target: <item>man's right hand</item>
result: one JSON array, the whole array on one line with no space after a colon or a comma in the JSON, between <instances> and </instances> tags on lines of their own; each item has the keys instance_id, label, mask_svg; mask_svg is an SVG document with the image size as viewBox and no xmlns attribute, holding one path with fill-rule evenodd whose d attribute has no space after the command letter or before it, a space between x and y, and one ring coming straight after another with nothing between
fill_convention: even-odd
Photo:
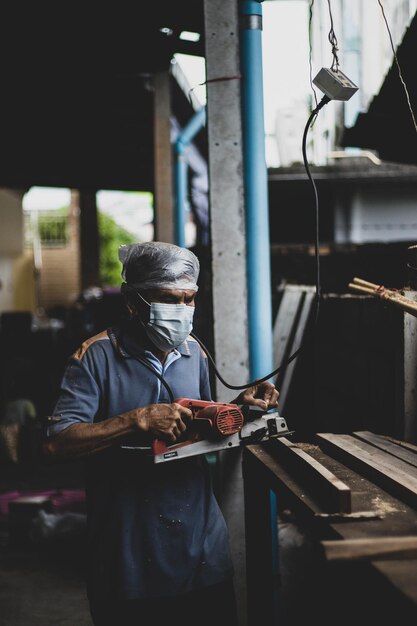
<instances>
[{"instance_id":1,"label":"man's right hand","mask_svg":"<svg viewBox=\"0 0 417 626\"><path fill-rule=\"evenodd\" d=\"M137 426L140 430L154 434L158 438L167 439L175 442L179 436L187 430L187 425L193 419L193 414L191 410L176 403L171 404L153 404L135 410L131 412L136 419Z\"/></svg>"},{"instance_id":2,"label":"man's right hand","mask_svg":"<svg viewBox=\"0 0 417 626\"><path fill-rule=\"evenodd\" d=\"M45 439L43 443L43 453L46 458L65 461L72 460L101 451L119 442L129 435L136 431L148 432L157 438L175 442L180 435L186 430L186 425L192 418L192 410L175 403L170 404L154 404L132 410L121 415L97 422L85 422L75 423L61 432Z\"/></svg>"}]
</instances>

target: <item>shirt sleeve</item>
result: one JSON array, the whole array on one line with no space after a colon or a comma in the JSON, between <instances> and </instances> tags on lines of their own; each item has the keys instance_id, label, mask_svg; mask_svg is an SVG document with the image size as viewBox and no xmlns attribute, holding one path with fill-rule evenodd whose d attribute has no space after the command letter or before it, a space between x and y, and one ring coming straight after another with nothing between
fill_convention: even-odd
<instances>
[{"instance_id":1,"label":"shirt sleeve","mask_svg":"<svg viewBox=\"0 0 417 626\"><path fill-rule=\"evenodd\" d=\"M83 360L75 358L71 358L65 372L63 377L57 402L55 406L51 417L54 423L47 428L46 436L48 437L63 431L74 424L81 423L89 423L93 422L99 408L99 389L97 383L89 370Z\"/></svg>"}]
</instances>

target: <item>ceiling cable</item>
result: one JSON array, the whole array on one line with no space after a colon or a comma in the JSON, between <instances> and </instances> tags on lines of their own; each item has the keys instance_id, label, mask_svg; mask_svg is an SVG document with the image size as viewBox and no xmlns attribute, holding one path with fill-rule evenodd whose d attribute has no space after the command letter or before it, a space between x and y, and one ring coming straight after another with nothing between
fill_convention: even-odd
<instances>
[{"instance_id":1,"label":"ceiling cable","mask_svg":"<svg viewBox=\"0 0 417 626\"><path fill-rule=\"evenodd\" d=\"M331 45L331 50L333 58L331 66L331 70L336 72L339 70L338 47L338 41L334 29L333 17L330 0L327 0L328 4L330 21L330 29L328 35L328 39ZM310 0L309 7L309 23L308 27L309 45L309 65L310 85L314 95L315 105L317 110L318 103L317 96L313 86L312 73L312 28L313 10L314 0ZM308 127L312 128L315 122L317 115L312 119L310 126Z\"/></svg>"},{"instance_id":2,"label":"ceiling cable","mask_svg":"<svg viewBox=\"0 0 417 626\"><path fill-rule=\"evenodd\" d=\"M417 131L417 126L416 121L410 99L407 87L402 75L401 69L396 52L392 37L387 19L385 13L383 5L381 0L378 0L378 4L379 4L381 8L382 14L388 33L392 50L394 55L395 62L398 70L398 74L406 95L408 107L410 111L415 130Z\"/></svg>"},{"instance_id":3,"label":"ceiling cable","mask_svg":"<svg viewBox=\"0 0 417 626\"><path fill-rule=\"evenodd\" d=\"M309 9L309 23L308 27L309 47L309 71L310 85L314 95L315 106L317 107L318 103L317 95L313 85L312 68L312 24L313 10L314 0L310 0Z\"/></svg>"},{"instance_id":4,"label":"ceiling cable","mask_svg":"<svg viewBox=\"0 0 417 626\"><path fill-rule=\"evenodd\" d=\"M331 45L332 51L333 59L331 67L331 70L337 72L339 68L339 61L337 52L339 51L338 45L338 41L334 29L333 18L330 0L327 0L328 4L330 21L330 30L328 35L328 39Z\"/></svg>"}]
</instances>

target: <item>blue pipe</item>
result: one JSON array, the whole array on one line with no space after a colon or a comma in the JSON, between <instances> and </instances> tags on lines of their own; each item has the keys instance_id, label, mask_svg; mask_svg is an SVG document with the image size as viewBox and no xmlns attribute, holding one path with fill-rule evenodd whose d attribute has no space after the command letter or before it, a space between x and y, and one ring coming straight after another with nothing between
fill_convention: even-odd
<instances>
[{"instance_id":1,"label":"blue pipe","mask_svg":"<svg viewBox=\"0 0 417 626\"><path fill-rule=\"evenodd\" d=\"M176 195L175 218L175 236L177 246L185 247L185 226L187 206L188 176L188 165L183 154L178 154L176 164Z\"/></svg>"},{"instance_id":2,"label":"blue pipe","mask_svg":"<svg viewBox=\"0 0 417 626\"><path fill-rule=\"evenodd\" d=\"M188 164L185 157L185 151L192 140L199 131L206 123L206 107L202 106L193 116L178 136L175 143L175 152L176 156L175 167L175 184L176 194L174 215L175 227L175 241L178 246L185 247L185 218L187 206L188 184Z\"/></svg>"},{"instance_id":3,"label":"blue pipe","mask_svg":"<svg viewBox=\"0 0 417 626\"><path fill-rule=\"evenodd\" d=\"M242 17L241 48L243 133L244 157L244 177L246 214L247 260L248 310L250 379L262 378L273 369L272 328L272 310L269 223L267 172L265 156L265 140L263 94L262 55L262 10L260 2L249 0L244 0L239 4Z\"/></svg>"},{"instance_id":4,"label":"blue pipe","mask_svg":"<svg viewBox=\"0 0 417 626\"><path fill-rule=\"evenodd\" d=\"M241 45L243 143L244 149L244 176L246 215L248 310L250 380L261 378L273 370L272 299L271 292L269 217L267 170L265 155L265 143L262 60L262 10L260 2L249 0L244 0L239 3L242 17ZM278 558L277 502L274 491L270 491L270 514L272 547L271 564L275 580L279 573ZM277 617L277 589L271 598L274 616Z\"/></svg>"}]
</instances>

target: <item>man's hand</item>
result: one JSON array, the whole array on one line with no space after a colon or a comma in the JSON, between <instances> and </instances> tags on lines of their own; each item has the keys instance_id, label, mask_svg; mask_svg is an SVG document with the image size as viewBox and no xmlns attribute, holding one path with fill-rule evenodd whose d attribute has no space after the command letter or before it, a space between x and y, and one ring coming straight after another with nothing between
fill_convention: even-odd
<instances>
[{"instance_id":1,"label":"man's hand","mask_svg":"<svg viewBox=\"0 0 417 626\"><path fill-rule=\"evenodd\" d=\"M43 454L48 458L65 461L72 460L102 451L111 446L118 443L126 437L138 431L149 432L157 438L166 439L174 442L186 429L186 425L192 418L192 410L175 403L170 404L155 404L135 409L123 414L95 423L82 423L74 424L61 432L46 439L43 444Z\"/></svg>"},{"instance_id":2,"label":"man's hand","mask_svg":"<svg viewBox=\"0 0 417 626\"><path fill-rule=\"evenodd\" d=\"M266 381L259 384L252 386L240 393L238 397L232 402L236 404L245 404L258 406L265 410L277 407L279 394L274 384Z\"/></svg>"},{"instance_id":3,"label":"man's hand","mask_svg":"<svg viewBox=\"0 0 417 626\"><path fill-rule=\"evenodd\" d=\"M174 441L187 429L187 425L194 416L191 410L176 403L171 404L154 404L132 411L137 421L137 425L140 430L152 433L157 437Z\"/></svg>"}]
</instances>

